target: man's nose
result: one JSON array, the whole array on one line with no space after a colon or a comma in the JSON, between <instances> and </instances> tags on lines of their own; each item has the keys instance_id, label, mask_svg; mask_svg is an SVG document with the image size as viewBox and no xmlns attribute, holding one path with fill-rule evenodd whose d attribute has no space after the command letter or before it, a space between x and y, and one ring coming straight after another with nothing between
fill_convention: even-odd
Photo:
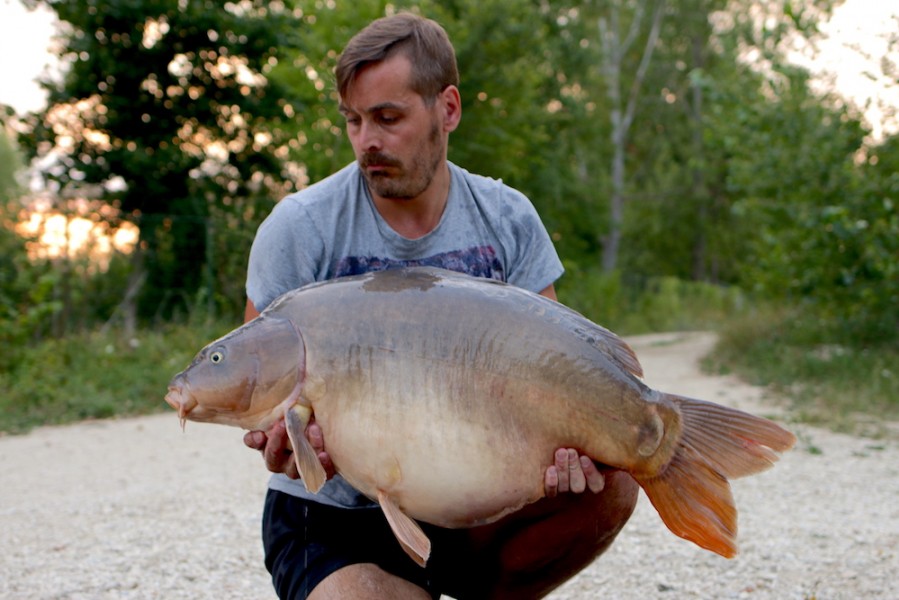
<instances>
[{"instance_id":1,"label":"man's nose","mask_svg":"<svg viewBox=\"0 0 899 600\"><path fill-rule=\"evenodd\" d=\"M379 129L376 124L363 122L360 126L359 133L359 142L363 150L367 151L380 150L382 146L382 142Z\"/></svg>"}]
</instances>

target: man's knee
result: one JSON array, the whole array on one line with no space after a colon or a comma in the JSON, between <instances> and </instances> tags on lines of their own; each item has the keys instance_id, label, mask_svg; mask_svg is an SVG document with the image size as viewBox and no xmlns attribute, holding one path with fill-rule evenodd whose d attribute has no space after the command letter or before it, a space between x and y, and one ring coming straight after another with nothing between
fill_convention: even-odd
<instances>
[{"instance_id":1,"label":"man's knee","mask_svg":"<svg viewBox=\"0 0 899 600\"><path fill-rule=\"evenodd\" d=\"M605 471L605 487L598 493L567 494L546 501L548 509L543 518L524 522L515 535L509 536L500 554L505 587L517 590L524 594L540 595L553 589L587 566L609 548L632 514L638 497L639 486L628 474L618 471Z\"/></svg>"},{"instance_id":2,"label":"man's knee","mask_svg":"<svg viewBox=\"0 0 899 600\"><path fill-rule=\"evenodd\" d=\"M610 526L616 521L620 521L621 527L629 519L636 505L640 488L636 481L628 474L622 471L615 470L604 472L605 484L603 490L594 496L595 504L606 515Z\"/></svg>"},{"instance_id":3,"label":"man's knee","mask_svg":"<svg viewBox=\"0 0 899 600\"><path fill-rule=\"evenodd\" d=\"M383 598L395 598L399 600L432 600L432 596L419 586L387 572L372 563L360 563L346 566L330 574L316 586L308 597L309 600L330 600L336 598L351 600L356 599Z\"/></svg>"}]
</instances>

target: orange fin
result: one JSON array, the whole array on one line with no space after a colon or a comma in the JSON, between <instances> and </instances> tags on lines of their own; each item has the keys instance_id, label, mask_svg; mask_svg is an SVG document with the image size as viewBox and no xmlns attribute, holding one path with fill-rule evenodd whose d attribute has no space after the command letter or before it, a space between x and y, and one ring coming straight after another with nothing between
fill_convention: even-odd
<instances>
[{"instance_id":1,"label":"orange fin","mask_svg":"<svg viewBox=\"0 0 899 600\"><path fill-rule=\"evenodd\" d=\"M638 480L653 505L668 528L676 535L727 558L731 558L736 555L737 513L727 479L697 457L688 457L678 453L662 473L656 477Z\"/></svg>"},{"instance_id":2,"label":"orange fin","mask_svg":"<svg viewBox=\"0 0 899 600\"><path fill-rule=\"evenodd\" d=\"M305 435L305 429L311 416L311 409L298 405L294 405L285 412L285 425L292 446L297 467L307 489L311 492L315 493L319 491L326 481L327 475L318 458L317 454Z\"/></svg>"},{"instance_id":3,"label":"orange fin","mask_svg":"<svg viewBox=\"0 0 899 600\"><path fill-rule=\"evenodd\" d=\"M673 458L657 476L637 479L665 523L673 533L728 558L736 555L737 515L728 480L756 473L770 467L779 457L777 453L790 449L796 440L794 435L769 420L717 404L666 394L664 398L679 407L682 417L683 431Z\"/></svg>"},{"instance_id":4,"label":"orange fin","mask_svg":"<svg viewBox=\"0 0 899 600\"><path fill-rule=\"evenodd\" d=\"M404 513L393 499L382 491L378 491L378 501L384 513L391 528L404 551L421 567L425 566L430 555L431 547L431 542L418 524Z\"/></svg>"},{"instance_id":5,"label":"orange fin","mask_svg":"<svg viewBox=\"0 0 899 600\"><path fill-rule=\"evenodd\" d=\"M720 473L729 478L737 478L757 473L771 467L779 458L778 453L788 450L796 443L796 436L772 421L735 409L709 402L672 395L666 395L668 400L678 406L683 420L683 436L680 443L694 451Z\"/></svg>"}]
</instances>

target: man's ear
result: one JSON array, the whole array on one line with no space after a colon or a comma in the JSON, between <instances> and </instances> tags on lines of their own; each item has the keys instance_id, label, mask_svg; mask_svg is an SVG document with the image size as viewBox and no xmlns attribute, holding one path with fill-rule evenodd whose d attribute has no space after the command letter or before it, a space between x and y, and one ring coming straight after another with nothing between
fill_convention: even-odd
<instances>
[{"instance_id":1,"label":"man's ear","mask_svg":"<svg viewBox=\"0 0 899 600\"><path fill-rule=\"evenodd\" d=\"M454 131L458 126L461 119L461 115L462 109L460 92L456 86L450 85L442 91L438 97L438 100L441 104L444 115L444 131L447 133Z\"/></svg>"}]
</instances>

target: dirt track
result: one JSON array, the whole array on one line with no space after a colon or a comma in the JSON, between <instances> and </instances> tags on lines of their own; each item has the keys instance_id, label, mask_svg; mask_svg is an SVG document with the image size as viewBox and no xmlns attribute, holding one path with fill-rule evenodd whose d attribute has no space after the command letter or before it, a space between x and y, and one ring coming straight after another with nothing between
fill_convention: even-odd
<instances>
[{"instance_id":1,"label":"dirt track","mask_svg":"<svg viewBox=\"0 0 899 600\"><path fill-rule=\"evenodd\" d=\"M262 561L259 522L267 475L257 454L243 447L238 429L189 423L183 435L173 413L149 417L39 429L28 435L0 439L0 598L274 599ZM669 534L645 498L611 551L551 596L556 600L597 598L681 600L685 598L818 599L896 598L899 591L899 446L896 442L856 438L809 427L789 425L800 438L797 449L787 454L775 469L733 484L740 515L740 556L728 562ZM629 339L642 361L650 385L778 418L785 416L765 400L762 391L729 378L702 376L695 363L712 347L713 337L703 334L670 334Z\"/></svg>"}]
</instances>

